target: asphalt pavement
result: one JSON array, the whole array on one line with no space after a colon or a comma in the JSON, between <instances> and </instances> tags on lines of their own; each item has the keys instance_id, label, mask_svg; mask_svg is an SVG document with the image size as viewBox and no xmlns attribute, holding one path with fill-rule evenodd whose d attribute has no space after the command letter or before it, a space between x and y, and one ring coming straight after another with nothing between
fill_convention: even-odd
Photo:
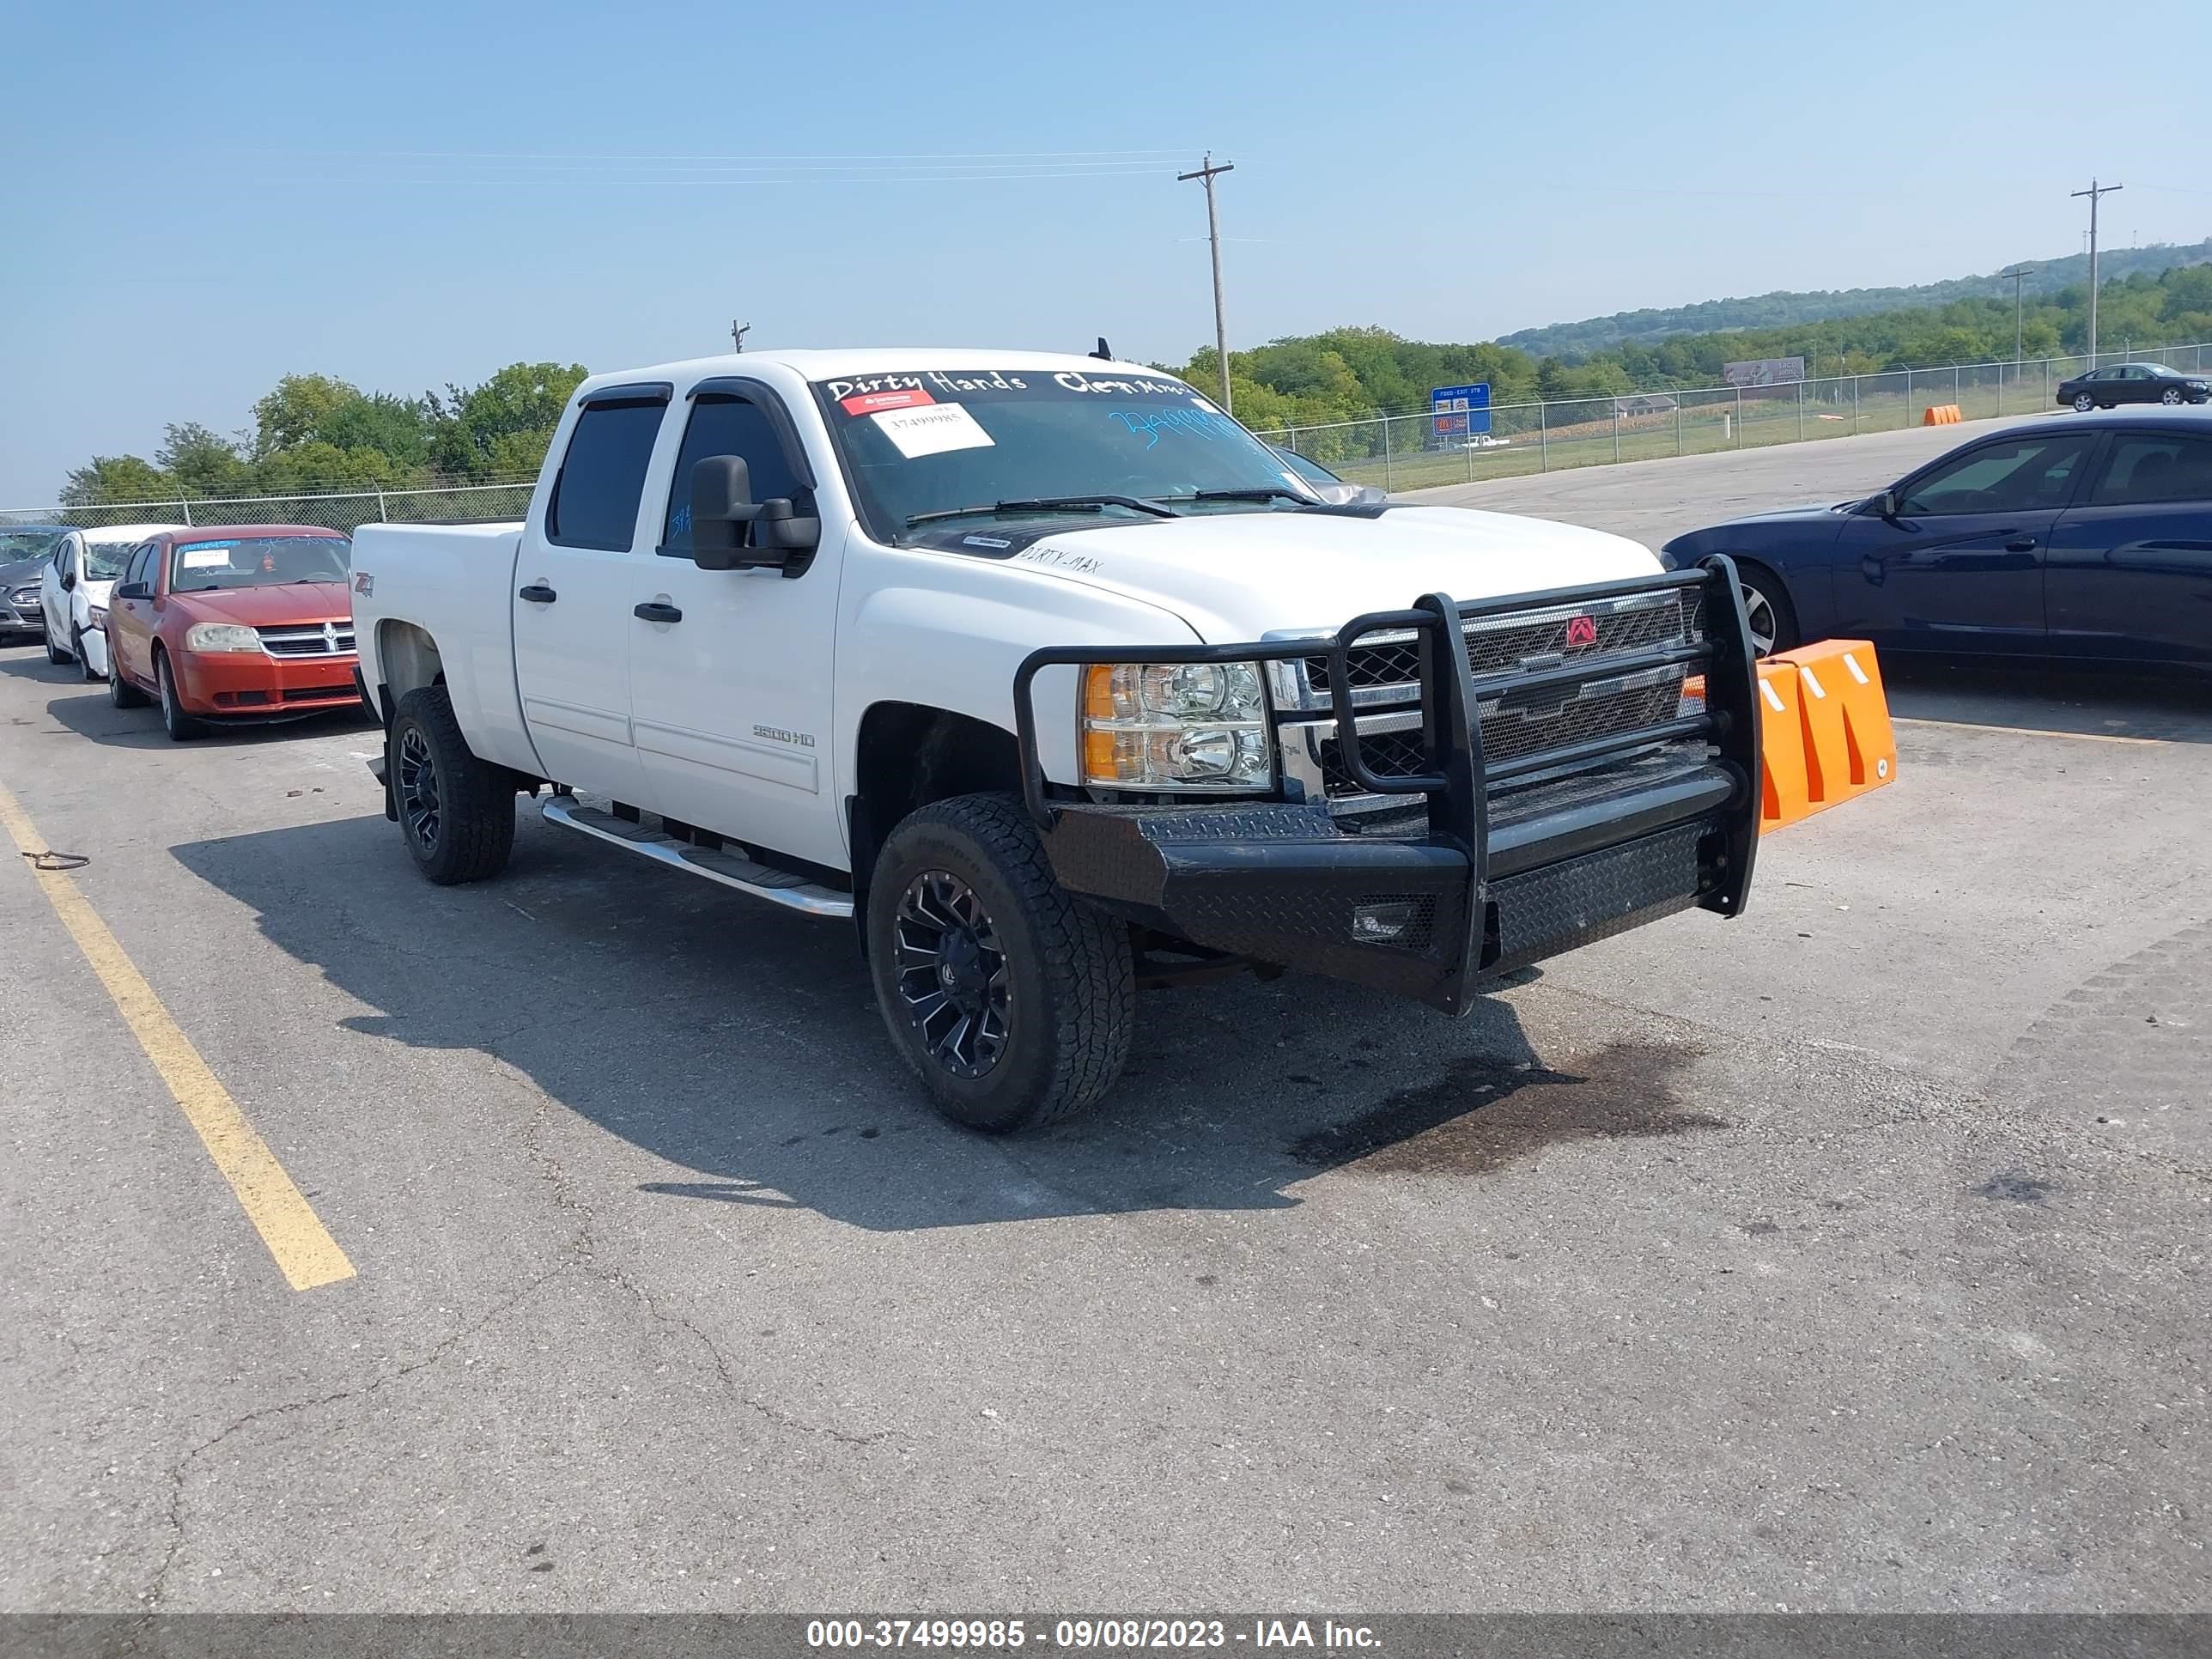
<instances>
[{"instance_id":1,"label":"asphalt pavement","mask_svg":"<svg viewBox=\"0 0 2212 1659\"><path fill-rule=\"evenodd\" d=\"M1901 774L1892 787L1768 839L1745 917L1682 916L1559 961L1462 1021L1298 976L1149 995L1126 1082L1098 1115L1042 1136L988 1140L943 1126L894 1061L849 934L629 861L527 816L505 878L441 890L415 876L364 767L374 728L337 720L177 744L28 647L0 651L0 781L145 985L349 1261L352 1276L295 1291L115 995L28 860L0 873L0 1607L9 1609L1626 1609L2175 1610L2205 1607L2212 947L2212 702L2197 690L1918 674L1897 680ZM1483 485L1447 495L1662 537L1734 507L1870 489L1910 465L1918 433Z\"/></svg>"}]
</instances>

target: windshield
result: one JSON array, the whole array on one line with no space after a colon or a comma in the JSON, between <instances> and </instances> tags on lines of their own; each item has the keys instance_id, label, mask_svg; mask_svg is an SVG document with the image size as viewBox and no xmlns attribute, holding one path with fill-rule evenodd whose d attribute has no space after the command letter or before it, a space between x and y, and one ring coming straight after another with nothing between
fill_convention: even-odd
<instances>
[{"instance_id":1,"label":"windshield","mask_svg":"<svg viewBox=\"0 0 2212 1659\"><path fill-rule=\"evenodd\" d=\"M1015 513L1081 513L1133 522L1182 511L1247 511L1315 503L1317 498L1279 456L1189 386L1169 376L1013 369L869 374L817 381L817 396L854 487L863 516L879 540L903 540L919 520L991 517L1000 502Z\"/></svg>"},{"instance_id":2,"label":"windshield","mask_svg":"<svg viewBox=\"0 0 2212 1659\"><path fill-rule=\"evenodd\" d=\"M142 544L136 542L94 542L88 540L85 545L84 562L86 579L93 580L114 580L120 577L134 549Z\"/></svg>"},{"instance_id":3,"label":"windshield","mask_svg":"<svg viewBox=\"0 0 2212 1659\"><path fill-rule=\"evenodd\" d=\"M349 542L342 537L269 537L178 543L172 552L169 579L170 592L194 592L282 585L298 582L344 581L349 568Z\"/></svg>"},{"instance_id":4,"label":"windshield","mask_svg":"<svg viewBox=\"0 0 2212 1659\"><path fill-rule=\"evenodd\" d=\"M65 529L0 531L0 566L49 556L67 532Z\"/></svg>"},{"instance_id":5,"label":"windshield","mask_svg":"<svg viewBox=\"0 0 2212 1659\"><path fill-rule=\"evenodd\" d=\"M1319 464L1291 450L1271 446L1273 452L1285 466L1310 483L1331 485L1343 483L1337 476Z\"/></svg>"}]
</instances>

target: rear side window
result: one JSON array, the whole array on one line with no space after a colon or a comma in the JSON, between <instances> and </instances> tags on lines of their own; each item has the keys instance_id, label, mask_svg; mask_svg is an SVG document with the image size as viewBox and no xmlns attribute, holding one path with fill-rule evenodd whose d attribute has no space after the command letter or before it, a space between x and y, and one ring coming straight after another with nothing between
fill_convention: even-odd
<instances>
[{"instance_id":1,"label":"rear side window","mask_svg":"<svg viewBox=\"0 0 2212 1659\"><path fill-rule=\"evenodd\" d=\"M690 418L674 471L660 552L672 556L689 556L693 548L690 505L691 470L700 459L718 456L737 456L748 464L751 498L756 501L795 498L805 493L789 464L775 428L766 414L755 404L729 396L710 394L698 398ZM799 510L808 511L808 503L801 501Z\"/></svg>"},{"instance_id":2,"label":"rear side window","mask_svg":"<svg viewBox=\"0 0 2212 1659\"><path fill-rule=\"evenodd\" d=\"M2124 434L2116 441L2112 459L2090 499L2093 506L2150 504L2182 501L2212 502L2212 439L2160 434Z\"/></svg>"},{"instance_id":3,"label":"rear side window","mask_svg":"<svg viewBox=\"0 0 2212 1659\"><path fill-rule=\"evenodd\" d=\"M587 405L580 416L548 502L545 524L547 539L560 546L628 551L632 544L644 478L665 407L662 400L602 403Z\"/></svg>"}]
</instances>

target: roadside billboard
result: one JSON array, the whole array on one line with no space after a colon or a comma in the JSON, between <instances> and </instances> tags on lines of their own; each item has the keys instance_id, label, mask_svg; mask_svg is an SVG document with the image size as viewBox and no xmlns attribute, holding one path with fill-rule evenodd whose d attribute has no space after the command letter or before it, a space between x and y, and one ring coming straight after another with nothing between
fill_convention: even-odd
<instances>
[{"instance_id":1,"label":"roadside billboard","mask_svg":"<svg viewBox=\"0 0 2212 1659\"><path fill-rule=\"evenodd\" d=\"M1471 384L1433 388L1431 393L1432 434L1437 437L1462 438L1476 434L1487 434L1491 431L1490 383Z\"/></svg>"}]
</instances>

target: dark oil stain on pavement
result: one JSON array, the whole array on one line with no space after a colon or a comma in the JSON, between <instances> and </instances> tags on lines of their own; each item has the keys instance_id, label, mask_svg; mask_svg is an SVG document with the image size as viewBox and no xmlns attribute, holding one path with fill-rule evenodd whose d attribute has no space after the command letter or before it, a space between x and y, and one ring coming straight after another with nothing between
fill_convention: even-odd
<instances>
[{"instance_id":1,"label":"dark oil stain on pavement","mask_svg":"<svg viewBox=\"0 0 2212 1659\"><path fill-rule=\"evenodd\" d=\"M1973 1194L1985 1200L2042 1205L2054 1189L2055 1182L2015 1170L1998 1172L1972 1189Z\"/></svg>"},{"instance_id":2,"label":"dark oil stain on pavement","mask_svg":"<svg viewBox=\"0 0 2212 1659\"><path fill-rule=\"evenodd\" d=\"M1552 1070L1538 1063L1480 1054L1455 1061L1443 1079L1396 1093L1358 1118L1308 1134L1290 1148L1297 1160L1318 1168L1354 1163L1368 1173L1489 1174L1547 1146L1572 1141L1650 1138L1730 1127L1722 1117L1682 1106L1676 1098L1675 1076L1697 1056L1693 1049L1620 1042L1597 1052L1580 1075Z\"/></svg>"}]
</instances>

